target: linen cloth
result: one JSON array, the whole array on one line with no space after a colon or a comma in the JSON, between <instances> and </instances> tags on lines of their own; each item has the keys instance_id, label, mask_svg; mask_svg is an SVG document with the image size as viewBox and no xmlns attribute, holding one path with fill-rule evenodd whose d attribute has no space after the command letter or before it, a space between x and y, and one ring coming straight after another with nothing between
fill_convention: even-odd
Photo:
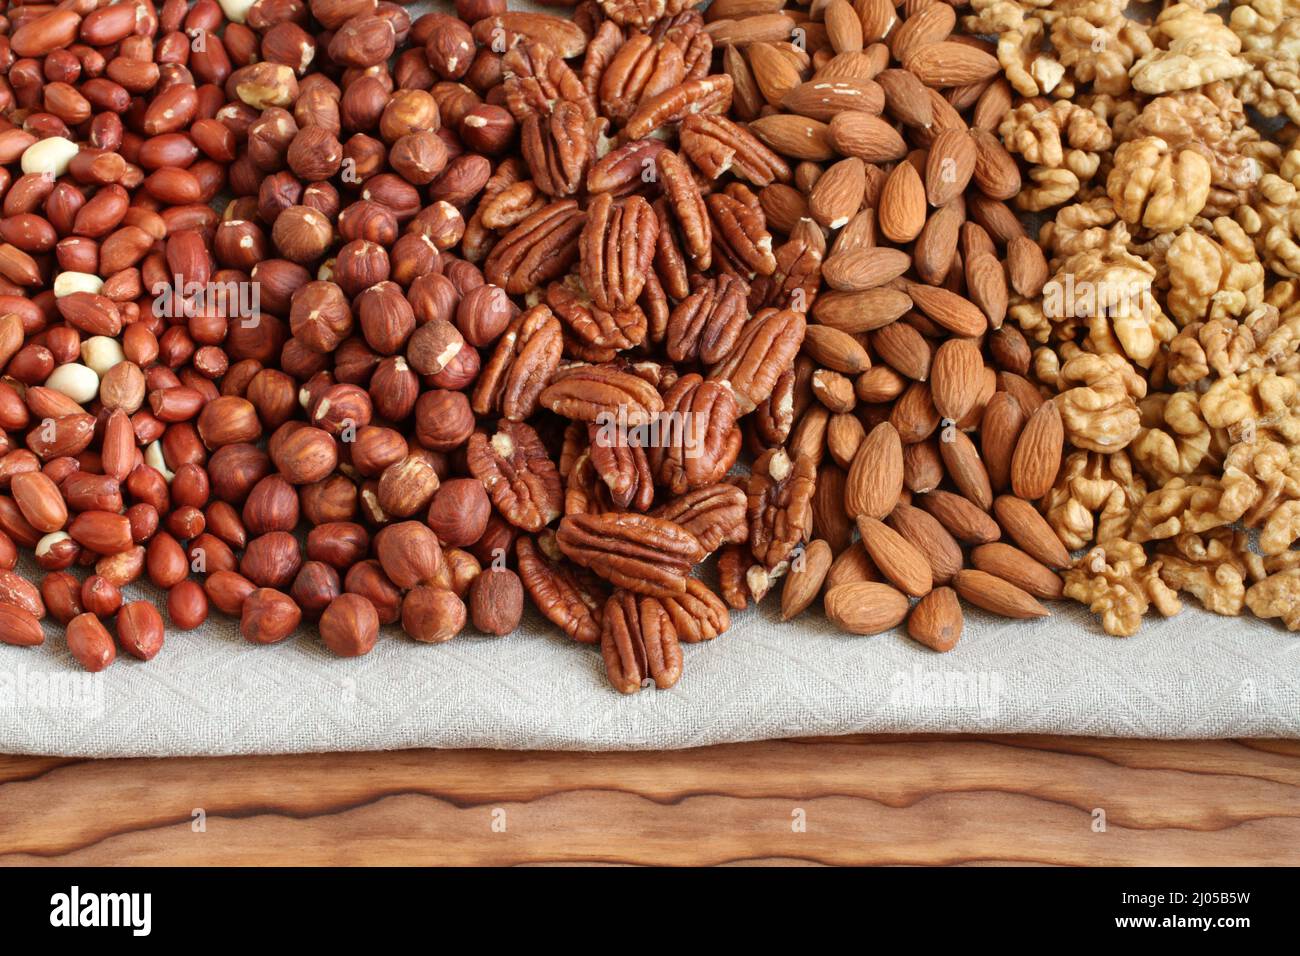
<instances>
[{"instance_id":1,"label":"linen cloth","mask_svg":"<svg viewBox=\"0 0 1300 956\"><path fill-rule=\"evenodd\" d=\"M60 627L48 623L46 644L33 650L0 645L0 752L95 757L202 755L378 750L416 747L603 750L672 749L768 738L865 732L1021 732L1151 738L1300 737L1300 636L1250 617L1224 618L1191 608L1167 622L1151 616L1136 637L1109 638L1084 607L1057 601L1046 621L1008 622L968 607L965 632L955 650L939 655L897 633L866 637L839 634L816 609L787 624L778 619L779 594L771 594L760 608L734 614L731 630L712 642L684 648L684 674L676 688L624 696L609 688L598 649L573 644L530 608L520 631L503 639L476 636L471 628L445 645L421 646L390 625L369 656L342 661L323 649L312 627L276 646L254 647L241 638L237 622L216 613L195 633L169 633L162 652L147 665L123 655L104 673L89 676L69 657ZM162 599L157 590L144 584L127 589L126 599ZM567 14L564 8L510 0L510 8ZM413 16L452 4L422 1L409 6ZM41 573L26 556L18 569L35 582Z\"/></svg>"}]
</instances>

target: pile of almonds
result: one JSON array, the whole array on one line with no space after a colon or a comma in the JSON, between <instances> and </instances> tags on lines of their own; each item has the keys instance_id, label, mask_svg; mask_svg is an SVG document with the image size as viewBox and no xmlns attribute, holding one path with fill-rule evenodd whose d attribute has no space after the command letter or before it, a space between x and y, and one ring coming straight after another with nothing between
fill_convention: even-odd
<instances>
[{"instance_id":1,"label":"pile of almonds","mask_svg":"<svg viewBox=\"0 0 1300 956\"><path fill-rule=\"evenodd\" d=\"M164 618L149 600L124 603L123 591L143 578L164 589L171 628L197 629L215 605L255 644L277 643L313 620L326 647L342 657L369 653L386 623L425 643L446 642L466 628L501 636L518 627L525 597L575 642L599 645L612 684L622 692L677 683L684 643L713 639L782 577L782 617L791 618L823 594L827 616L847 631L869 635L900 624L936 651L953 647L962 629L958 597L1007 617L1042 616L1070 557L1033 505L1055 481L1063 444L1061 417L1028 380L1029 345L1004 319L1009 291L1032 297L1046 280L1046 261L1005 203L1020 189L1019 169L992 133L1012 101L987 42L954 35L954 7L936 0L837 0L789 10L770 0L717 0L702 14L679 0L582 0L567 17L506 11L504 0L456 0L456 17L372 0L65 0L9 7L0 36L0 642L40 645L46 614L65 625L69 652L90 671L109 667L119 649L146 661L162 649ZM15 573L19 546L46 572L38 587ZM717 551L717 589L691 572Z\"/></svg>"}]
</instances>

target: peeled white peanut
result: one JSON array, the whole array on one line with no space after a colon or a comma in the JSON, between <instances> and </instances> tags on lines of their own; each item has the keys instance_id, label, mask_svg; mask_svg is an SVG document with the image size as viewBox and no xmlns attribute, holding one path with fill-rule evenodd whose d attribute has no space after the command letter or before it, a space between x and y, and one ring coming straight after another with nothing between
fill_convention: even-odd
<instances>
[{"instance_id":1,"label":"peeled white peanut","mask_svg":"<svg viewBox=\"0 0 1300 956\"><path fill-rule=\"evenodd\" d=\"M81 346L81 355L83 363L94 371L101 379L112 368L126 359L120 341L107 336L92 336L84 341Z\"/></svg>"},{"instance_id":2,"label":"peeled white peanut","mask_svg":"<svg viewBox=\"0 0 1300 956\"><path fill-rule=\"evenodd\" d=\"M36 557L39 558L43 557L50 553L54 546L70 539L70 535L65 531L57 531L45 535L37 542L34 551Z\"/></svg>"},{"instance_id":3,"label":"peeled white peanut","mask_svg":"<svg viewBox=\"0 0 1300 956\"><path fill-rule=\"evenodd\" d=\"M21 158L21 169L24 174L42 174L57 178L66 172L71 159L79 153L79 148L73 141L60 137L50 137L38 141L24 151Z\"/></svg>"},{"instance_id":4,"label":"peeled white peanut","mask_svg":"<svg viewBox=\"0 0 1300 956\"><path fill-rule=\"evenodd\" d=\"M79 404L85 404L91 401L97 396L99 389L99 376L93 369L78 363L67 363L56 368L46 380L45 386L66 396Z\"/></svg>"},{"instance_id":5,"label":"peeled white peanut","mask_svg":"<svg viewBox=\"0 0 1300 956\"><path fill-rule=\"evenodd\" d=\"M143 454L144 462L161 473L166 481L170 484L174 476L173 472L167 467L162 449L161 442L157 440L147 446Z\"/></svg>"},{"instance_id":6,"label":"peeled white peanut","mask_svg":"<svg viewBox=\"0 0 1300 956\"><path fill-rule=\"evenodd\" d=\"M56 276L53 283L53 291L56 298L79 292L98 294L102 289L104 282L100 277L88 273L65 271Z\"/></svg>"},{"instance_id":7,"label":"peeled white peanut","mask_svg":"<svg viewBox=\"0 0 1300 956\"><path fill-rule=\"evenodd\" d=\"M255 0L218 0L219 5L229 20L238 23L244 23L248 12L252 6Z\"/></svg>"}]
</instances>

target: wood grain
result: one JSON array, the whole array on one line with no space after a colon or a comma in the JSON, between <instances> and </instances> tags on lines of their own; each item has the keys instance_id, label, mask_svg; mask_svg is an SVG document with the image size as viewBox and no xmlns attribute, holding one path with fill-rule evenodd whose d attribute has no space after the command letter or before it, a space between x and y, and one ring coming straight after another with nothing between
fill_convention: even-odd
<instances>
[{"instance_id":1,"label":"wood grain","mask_svg":"<svg viewBox=\"0 0 1300 956\"><path fill-rule=\"evenodd\" d=\"M0 756L0 864L528 864L555 863L670 864L787 863L839 864L1300 864L1300 741L1163 742L1049 737L861 737L776 741L675 752L610 754L428 751L271 757L96 761ZM1094 828L1104 810L1104 833Z\"/></svg>"}]
</instances>

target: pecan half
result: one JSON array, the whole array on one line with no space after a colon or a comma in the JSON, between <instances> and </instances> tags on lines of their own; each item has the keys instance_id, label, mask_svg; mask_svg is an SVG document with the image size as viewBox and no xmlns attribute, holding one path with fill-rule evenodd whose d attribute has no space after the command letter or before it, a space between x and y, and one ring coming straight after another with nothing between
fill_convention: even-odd
<instances>
[{"instance_id":1,"label":"pecan half","mask_svg":"<svg viewBox=\"0 0 1300 956\"><path fill-rule=\"evenodd\" d=\"M533 603L542 614L578 643L591 644L599 642L601 613L604 596L564 561L554 540L554 532L543 531L536 541L528 536L521 536L515 544L520 577Z\"/></svg>"},{"instance_id":2,"label":"pecan half","mask_svg":"<svg viewBox=\"0 0 1300 956\"><path fill-rule=\"evenodd\" d=\"M610 364L603 365L575 366L558 372L538 398L543 406L567 418L589 422L599 422L604 415L611 421L634 427L648 424L662 411L663 401L654 386L637 376Z\"/></svg>"},{"instance_id":3,"label":"pecan half","mask_svg":"<svg viewBox=\"0 0 1300 956\"><path fill-rule=\"evenodd\" d=\"M688 165L674 152L665 148L656 157L659 181L669 208L680 229L685 254L697 270L704 271L711 265L712 229L708 208Z\"/></svg>"},{"instance_id":4,"label":"pecan half","mask_svg":"<svg viewBox=\"0 0 1300 956\"><path fill-rule=\"evenodd\" d=\"M674 17L691 5L689 0L599 0L599 7L611 21L625 27L648 27L665 17Z\"/></svg>"},{"instance_id":5,"label":"pecan half","mask_svg":"<svg viewBox=\"0 0 1300 956\"><path fill-rule=\"evenodd\" d=\"M666 146L661 140L651 139L633 141L614 148L594 163L588 172L587 185L588 192L592 194L608 192L616 196L626 195L642 189L651 170L656 168L656 157Z\"/></svg>"},{"instance_id":6,"label":"pecan half","mask_svg":"<svg viewBox=\"0 0 1300 956\"><path fill-rule=\"evenodd\" d=\"M746 414L767 399L781 374L792 366L804 338L807 323L803 314L795 311L770 309L759 312L745 326L738 341L727 358L710 369L708 379L727 384L735 396L740 414Z\"/></svg>"},{"instance_id":7,"label":"pecan half","mask_svg":"<svg viewBox=\"0 0 1300 956\"><path fill-rule=\"evenodd\" d=\"M645 511L653 504L654 486L649 463L644 449L628 436L620 434L617 429L591 424L589 452L591 463L596 473L608 488L611 501L617 510Z\"/></svg>"},{"instance_id":8,"label":"pecan half","mask_svg":"<svg viewBox=\"0 0 1300 956\"><path fill-rule=\"evenodd\" d=\"M775 253L776 269L772 275L755 280L753 292L759 297L758 305L792 310L805 313L809 312L820 288L821 265L826 253L825 238L819 226L810 219L802 219L793 229L787 241L777 248Z\"/></svg>"},{"instance_id":9,"label":"pecan half","mask_svg":"<svg viewBox=\"0 0 1300 956\"><path fill-rule=\"evenodd\" d=\"M490 283L500 286L512 294L523 295L566 273L578 256L580 236L586 216L575 200L561 200L550 204L527 216L494 246L484 262L484 275Z\"/></svg>"},{"instance_id":10,"label":"pecan half","mask_svg":"<svg viewBox=\"0 0 1300 956\"><path fill-rule=\"evenodd\" d=\"M667 125L678 123L688 115L703 113L725 113L731 102L733 83L732 78L724 73L689 80L644 101L629 119L620 134L622 141L645 138Z\"/></svg>"},{"instance_id":11,"label":"pecan half","mask_svg":"<svg viewBox=\"0 0 1300 956\"><path fill-rule=\"evenodd\" d=\"M656 441L648 448L651 467L658 483L676 495L720 481L735 462L740 446L740 434L736 426L738 412L734 395L723 382L707 381L696 373L680 376L663 394L664 411Z\"/></svg>"},{"instance_id":12,"label":"pecan half","mask_svg":"<svg viewBox=\"0 0 1300 956\"><path fill-rule=\"evenodd\" d=\"M693 534L671 521L631 512L567 515L560 522L555 539L564 555L579 565L588 568L618 587L653 596L670 596L684 593L690 569L705 556L704 548Z\"/></svg>"},{"instance_id":13,"label":"pecan half","mask_svg":"<svg viewBox=\"0 0 1300 956\"><path fill-rule=\"evenodd\" d=\"M695 578L688 578L686 594L660 600L670 618L681 643L697 643L713 639L726 631L730 623L730 615L725 603L703 582Z\"/></svg>"},{"instance_id":14,"label":"pecan half","mask_svg":"<svg viewBox=\"0 0 1300 956\"><path fill-rule=\"evenodd\" d=\"M677 362L699 362L710 365L721 361L731 350L749 316L747 301L749 290L747 284L737 276L725 274L715 279L706 280L672 310L666 332L665 347L669 358Z\"/></svg>"},{"instance_id":15,"label":"pecan half","mask_svg":"<svg viewBox=\"0 0 1300 956\"><path fill-rule=\"evenodd\" d=\"M600 80L598 90L598 101L601 113L617 124L623 124L631 117L641 102L675 87L686 79L686 67L682 49L676 44L657 41L648 34L633 34L618 50L611 59Z\"/></svg>"},{"instance_id":16,"label":"pecan half","mask_svg":"<svg viewBox=\"0 0 1300 956\"><path fill-rule=\"evenodd\" d=\"M719 259L719 267L749 278L759 275L770 275L775 272L776 266L772 237L766 227L765 217L756 200L752 205L737 196L739 185L733 183L726 193L714 193L705 198L705 203L711 220L714 254Z\"/></svg>"},{"instance_id":17,"label":"pecan half","mask_svg":"<svg viewBox=\"0 0 1300 956\"><path fill-rule=\"evenodd\" d=\"M748 539L747 512L747 497L744 491L732 484L720 483L693 490L676 498L650 513L654 516L675 522L695 535L708 553L727 543L742 543Z\"/></svg>"},{"instance_id":18,"label":"pecan half","mask_svg":"<svg viewBox=\"0 0 1300 956\"><path fill-rule=\"evenodd\" d=\"M765 186L775 182L785 182L790 179L791 170L784 160L745 128L724 116L698 114L689 116L682 122L679 133L681 150L700 171L710 179L716 179L728 172L757 186Z\"/></svg>"},{"instance_id":19,"label":"pecan half","mask_svg":"<svg viewBox=\"0 0 1300 956\"><path fill-rule=\"evenodd\" d=\"M576 460L565 481L564 515L587 514L599 514L617 510L610 495L608 486L603 483L592 462L590 449L585 449Z\"/></svg>"},{"instance_id":20,"label":"pecan half","mask_svg":"<svg viewBox=\"0 0 1300 956\"><path fill-rule=\"evenodd\" d=\"M796 382L796 369L790 368L782 372L768 398L757 406L750 419L755 434L765 448L783 444L792 430L794 418L794 390Z\"/></svg>"},{"instance_id":21,"label":"pecan half","mask_svg":"<svg viewBox=\"0 0 1300 956\"><path fill-rule=\"evenodd\" d=\"M471 436L466 451L466 461L471 474L482 482L498 511L511 524L526 531L538 532L561 514L563 491L558 471L537 434L529 425L504 420L490 440L482 431Z\"/></svg>"},{"instance_id":22,"label":"pecan half","mask_svg":"<svg viewBox=\"0 0 1300 956\"><path fill-rule=\"evenodd\" d=\"M816 469L812 459L802 454L792 461L783 447L766 451L754 463L747 490L750 549L753 555L774 578L781 573L793 550L809 537L812 521L812 499L815 488Z\"/></svg>"},{"instance_id":23,"label":"pecan half","mask_svg":"<svg viewBox=\"0 0 1300 956\"><path fill-rule=\"evenodd\" d=\"M640 295L655 254L659 223L648 202L640 196L632 196L617 202L606 192L595 197L588 206L587 219L580 237L580 275L594 305L610 311L634 307Z\"/></svg>"},{"instance_id":24,"label":"pecan half","mask_svg":"<svg viewBox=\"0 0 1300 956\"><path fill-rule=\"evenodd\" d=\"M562 356L563 343L560 323L546 306L539 304L514 319L498 341L492 357L483 367L474 391L471 405L476 414L487 415L497 413L512 421L522 421L536 410L538 398L558 367Z\"/></svg>"},{"instance_id":25,"label":"pecan half","mask_svg":"<svg viewBox=\"0 0 1300 956\"><path fill-rule=\"evenodd\" d=\"M634 348L644 342L647 332L647 317L635 302L630 307L611 311L595 306L579 277L571 274L561 282L553 283L547 288L546 303L564 323L565 330L579 346L576 350L589 360L610 361L618 351ZM591 359L591 355L600 355L599 359Z\"/></svg>"},{"instance_id":26,"label":"pecan half","mask_svg":"<svg viewBox=\"0 0 1300 956\"><path fill-rule=\"evenodd\" d=\"M682 668L682 654L676 629L668 612L658 599L621 590L614 593L607 602L602 613L601 650L610 682L615 689L625 694L637 693L645 680L651 679L660 690L670 688L680 679Z\"/></svg>"}]
</instances>

